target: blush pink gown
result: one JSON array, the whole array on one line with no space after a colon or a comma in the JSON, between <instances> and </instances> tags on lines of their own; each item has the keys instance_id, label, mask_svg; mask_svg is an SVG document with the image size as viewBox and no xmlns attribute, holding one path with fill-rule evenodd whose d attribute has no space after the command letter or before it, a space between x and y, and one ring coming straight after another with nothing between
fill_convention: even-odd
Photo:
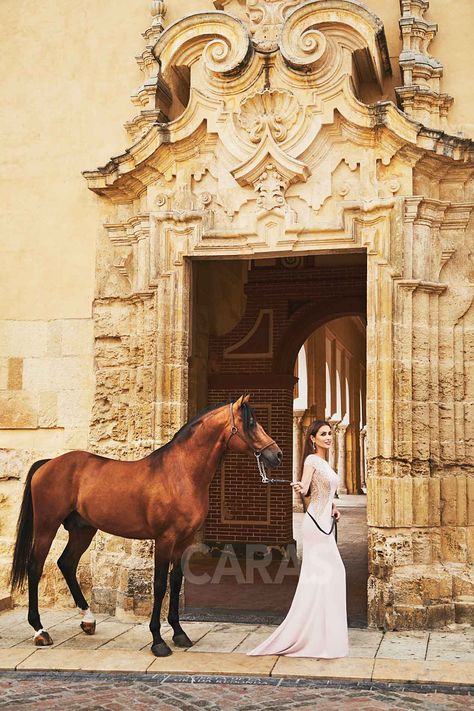
<instances>
[{"instance_id":1,"label":"blush pink gown","mask_svg":"<svg viewBox=\"0 0 474 711\"><path fill-rule=\"evenodd\" d=\"M298 657L331 658L345 657L348 653L348 637L346 607L346 583L345 568L335 541L334 533L328 536L320 531L306 512L302 526L302 564L297 587L289 612L283 622L266 640L251 651L248 655L281 655ZM309 455L305 461L305 468L310 465L314 468L310 486L311 502L308 509L324 531L329 531L332 523L331 511L333 498L338 486L338 476L326 461L317 455Z\"/></svg>"}]
</instances>

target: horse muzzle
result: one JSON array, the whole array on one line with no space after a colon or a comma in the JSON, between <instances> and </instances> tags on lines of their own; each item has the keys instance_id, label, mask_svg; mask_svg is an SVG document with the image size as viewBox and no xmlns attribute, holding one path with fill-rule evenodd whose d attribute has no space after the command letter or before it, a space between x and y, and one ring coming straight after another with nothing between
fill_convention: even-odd
<instances>
[{"instance_id":1,"label":"horse muzzle","mask_svg":"<svg viewBox=\"0 0 474 711\"><path fill-rule=\"evenodd\" d=\"M274 444L262 451L261 456L266 466L271 468L275 468L281 464L283 456L283 454L278 445Z\"/></svg>"}]
</instances>

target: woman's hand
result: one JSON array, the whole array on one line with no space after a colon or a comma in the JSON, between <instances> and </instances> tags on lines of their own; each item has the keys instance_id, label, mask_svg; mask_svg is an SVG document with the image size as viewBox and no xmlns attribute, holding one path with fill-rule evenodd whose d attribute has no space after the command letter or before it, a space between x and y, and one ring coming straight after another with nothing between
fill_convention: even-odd
<instances>
[{"instance_id":1,"label":"woman's hand","mask_svg":"<svg viewBox=\"0 0 474 711\"><path fill-rule=\"evenodd\" d=\"M291 485L297 493L299 493L305 495L305 488L300 480L299 482L295 482L291 483Z\"/></svg>"},{"instance_id":2,"label":"woman's hand","mask_svg":"<svg viewBox=\"0 0 474 711\"><path fill-rule=\"evenodd\" d=\"M335 505L334 503L332 506L332 515L336 520L336 522L338 522L340 518L341 514L340 512Z\"/></svg>"}]
</instances>

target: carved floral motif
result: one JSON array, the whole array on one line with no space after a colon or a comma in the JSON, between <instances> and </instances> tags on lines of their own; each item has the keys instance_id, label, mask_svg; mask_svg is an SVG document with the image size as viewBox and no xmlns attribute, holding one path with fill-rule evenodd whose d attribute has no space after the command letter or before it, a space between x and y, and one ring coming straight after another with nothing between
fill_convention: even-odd
<instances>
[{"instance_id":1,"label":"carved floral motif","mask_svg":"<svg viewBox=\"0 0 474 711\"><path fill-rule=\"evenodd\" d=\"M259 194L257 201L257 205L262 209L267 211L277 207L282 207L285 203L284 193L288 185L288 180L283 177L277 170L273 163L268 163L258 180L254 184L254 188Z\"/></svg>"},{"instance_id":2,"label":"carved floral motif","mask_svg":"<svg viewBox=\"0 0 474 711\"><path fill-rule=\"evenodd\" d=\"M255 46L262 52L270 52L276 50L278 46L278 39L282 24L291 10L301 3L301 0L247 0L247 12L250 23L250 31Z\"/></svg>"}]
</instances>

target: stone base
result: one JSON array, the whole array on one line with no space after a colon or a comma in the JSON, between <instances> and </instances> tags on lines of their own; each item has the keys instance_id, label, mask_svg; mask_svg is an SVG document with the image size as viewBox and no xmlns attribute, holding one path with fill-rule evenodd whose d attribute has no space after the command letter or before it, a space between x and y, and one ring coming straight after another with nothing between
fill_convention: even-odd
<instances>
[{"instance_id":1,"label":"stone base","mask_svg":"<svg viewBox=\"0 0 474 711\"><path fill-rule=\"evenodd\" d=\"M383 628L387 630L440 629L456 624L474 624L474 583L468 573L460 574L458 565L440 565L410 566L403 570L389 570L384 577L381 567L374 567L368 582L369 616L369 626Z\"/></svg>"}]
</instances>

